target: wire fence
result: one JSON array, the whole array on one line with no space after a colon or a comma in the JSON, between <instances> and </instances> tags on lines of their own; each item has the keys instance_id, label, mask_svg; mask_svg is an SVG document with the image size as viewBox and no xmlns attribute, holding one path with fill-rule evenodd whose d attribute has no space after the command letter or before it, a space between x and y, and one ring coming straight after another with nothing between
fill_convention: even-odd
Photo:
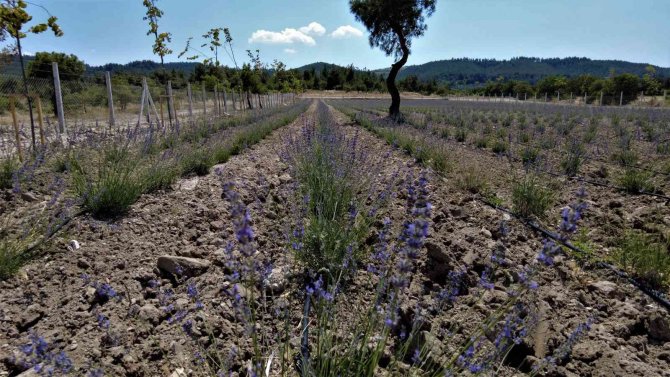
<instances>
[{"instance_id":1,"label":"wire fence","mask_svg":"<svg viewBox=\"0 0 670 377\"><path fill-rule=\"evenodd\" d=\"M137 128L144 128L153 126L177 128L203 121L211 121L221 117L234 115L247 110L276 107L294 101L296 95L289 93L253 94L227 88L208 88L200 84L189 84L183 88L171 88L171 82L163 86L145 79L139 84L132 84L108 74L104 78L88 77L75 80L63 80L51 78L27 78L25 84L21 75L0 74L0 153L3 157L18 155L21 159L26 151L44 145L71 139L73 135L86 135L92 133L116 134ZM63 104L59 111L59 101Z\"/></svg>"}]
</instances>

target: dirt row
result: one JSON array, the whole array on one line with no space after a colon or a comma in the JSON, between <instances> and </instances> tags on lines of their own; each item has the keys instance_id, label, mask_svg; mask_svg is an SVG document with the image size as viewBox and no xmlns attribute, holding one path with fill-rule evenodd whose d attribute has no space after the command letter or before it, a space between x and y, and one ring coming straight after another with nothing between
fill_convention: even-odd
<instances>
[{"instance_id":1,"label":"dirt row","mask_svg":"<svg viewBox=\"0 0 670 377\"><path fill-rule=\"evenodd\" d=\"M215 166L209 176L180 180L171 191L143 196L121 220L103 222L87 217L76 218L71 227L54 242L48 254L23 268L16 278L0 283L0 375L16 375L23 372L21 346L28 343L31 334L39 334L56 350L64 350L74 364L75 375L101 368L106 376L205 376L205 371L175 314L194 305L185 287L195 285L205 313L194 315L196 336L203 337L205 327L212 328L222 350L237 346L241 351L233 357L237 372L242 376L249 346L244 327L235 320L233 303L226 291L231 287L225 276L226 246L233 238L228 204L221 198L224 182L232 182L249 208L257 239L258 257L272 264L272 294L267 301L270 308L288 307L290 327L299 326L302 308L297 304L302 285L301 269L293 261L286 244L292 216L295 181L280 158L286 137L298 133L314 109L223 165ZM542 271L534 301L539 310L538 325L510 355L511 362L501 368L499 375L514 375L522 363L528 368L564 343L578 325L592 319L592 329L575 342L570 360L550 369L549 375L622 376L670 375L670 331L667 313L632 287L607 276L582 270L568 258L558 258L554 267ZM509 235L503 240L498 225L507 217L473 199L472 195L457 188L457 177L438 177L428 173L431 202L434 208L430 234L410 286L409 306L427 306L431 299L445 284L446 271L459 267L467 267L471 288L447 311L428 314L436 355L457 352L456 344L494 312L506 298L503 270L493 289L482 294L476 283L493 250L503 248L510 272L532 263L541 246L541 238L513 220L508 220ZM422 168L401 152L393 149L337 114L345 133L356 136L375 158L375 170L380 186L393 181L396 194L382 214L398 224L405 218L404 176L418 177ZM372 286L363 268L341 301L350 317L368 301ZM191 279L178 285L164 275L175 260L187 264ZM282 327L281 318L264 318L262 330L270 333ZM104 283L115 290L115 297L99 297ZM166 289L174 290L168 302L175 307L166 312ZM458 328L455 337L445 331ZM79 248L73 247L72 240L78 241ZM398 171L398 180L390 178Z\"/></svg>"}]
</instances>

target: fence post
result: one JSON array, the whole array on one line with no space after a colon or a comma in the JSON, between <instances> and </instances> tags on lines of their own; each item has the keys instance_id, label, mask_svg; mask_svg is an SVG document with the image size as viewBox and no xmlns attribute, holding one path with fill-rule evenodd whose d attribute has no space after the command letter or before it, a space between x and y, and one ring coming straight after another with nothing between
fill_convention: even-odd
<instances>
[{"instance_id":1,"label":"fence post","mask_svg":"<svg viewBox=\"0 0 670 377\"><path fill-rule=\"evenodd\" d=\"M223 93L224 111L226 113L228 113L227 102L227 94L225 88L223 89Z\"/></svg>"},{"instance_id":2,"label":"fence post","mask_svg":"<svg viewBox=\"0 0 670 377\"><path fill-rule=\"evenodd\" d=\"M586 106L587 102L587 92L585 92L584 95L584 103Z\"/></svg>"},{"instance_id":3,"label":"fence post","mask_svg":"<svg viewBox=\"0 0 670 377\"><path fill-rule=\"evenodd\" d=\"M600 98L600 106L603 106L603 97L604 93L605 92L601 91Z\"/></svg>"},{"instance_id":4,"label":"fence post","mask_svg":"<svg viewBox=\"0 0 670 377\"><path fill-rule=\"evenodd\" d=\"M54 82L54 87L56 103L57 113L59 125L59 133L64 134L66 131L66 129L63 108L63 101L62 97L61 84L59 74L58 63L53 61L52 66Z\"/></svg>"},{"instance_id":5,"label":"fence post","mask_svg":"<svg viewBox=\"0 0 670 377\"><path fill-rule=\"evenodd\" d=\"M218 94L218 89L217 91L218 84L215 84L214 89L215 107L215 113L217 117L219 117L221 116L220 112L220 108Z\"/></svg>"},{"instance_id":6,"label":"fence post","mask_svg":"<svg viewBox=\"0 0 670 377\"><path fill-rule=\"evenodd\" d=\"M558 91L558 93L557 100L560 105L560 91Z\"/></svg>"},{"instance_id":7,"label":"fence post","mask_svg":"<svg viewBox=\"0 0 670 377\"><path fill-rule=\"evenodd\" d=\"M193 122L193 106L192 93L191 84L189 83L187 83L187 93L189 105L189 117L192 124Z\"/></svg>"},{"instance_id":8,"label":"fence post","mask_svg":"<svg viewBox=\"0 0 670 377\"><path fill-rule=\"evenodd\" d=\"M106 88L107 90L107 95L109 111L109 122L110 128L115 126L115 115L114 110L113 97L111 77L111 73L107 70L105 73Z\"/></svg>"},{"instance_id":9,"label":"fence post","mask_svg":"<svg viewBox=\"0 0 670 377\"><path fill-rule=\"evenodd\" d=\"M620 105L618 106L622 106L623 102L623 91L621 91L620 98Z\"/></svg>"},{"instance_id":10,"label":"fence post","mask_svg":"<svg viewBox=\"0 0 670 377\"><path fill-rule=\"evenodd\" d=\"M168 81L167 85L168 97L167 101L168 103L168 109L170 121L170 125L172 129L172 120L174 115L175 124L177 121L177 116L175 106L174 108L173 94L171 81Z\"/></svg>"},{"instance_id":11,"label":"fence post","mask_svg":"<svg viewBox=\"0 0 670 377\"><path fill-rule=\"evenodd\" d=\"M21 145L19 128L16 111L15 104L15 97L11 96L10 99L10 111L12 115L13 124L15 140L16 140L17 151L19 158L19 162L23 162L22 146Z\"/></svg>"},{"instance_id":12,"label":"fence post","mask_svg":"<svg viewBox=\"0 0 670 377\"><path fill-rule=\"evenodd\" d=\"M206 104L206 87L204 81L202 85L203 104L203 110L205 121L206 122L207 111Z\"/></svg>"},{"instance_id":13,"label":"fence post","mask_svg":"<svg viewBox=\"0 0 670 377\"><path fill-rule=\"evenodd\" d=\"M545 92L545 102L549 101L548 100L548 94L549 93Z\"/></svg>"},{"instance_id":14,"label":"fence post","mask_svg":"<svg viewBox=\"0 0 670 377\"><path fill-rule=\"evenodd\" d=\"M45 138L43 120L43 114L41 102L41 99L38 94L36 97L36 102L38 114L38 123L40 135L40 140L41 146L44 146L46 142L45 143Z\"/></svg>"}]
</instances>

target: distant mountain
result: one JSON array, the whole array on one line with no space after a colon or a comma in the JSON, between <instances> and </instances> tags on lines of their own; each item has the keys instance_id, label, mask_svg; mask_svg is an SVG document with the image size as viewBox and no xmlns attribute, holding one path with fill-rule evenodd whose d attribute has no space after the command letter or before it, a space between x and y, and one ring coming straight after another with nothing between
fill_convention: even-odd
<instances>
[{"instance_id":1,"label":"distant mountain","mask_svg":"<svg viewBox=\"0 0 670 377\"><path fill-rule=\"evenodd\" d=\"M447 82L454 86L475 86L498 78L528 81L534 83L545 77L553 75L576 76L586 74L602 77L608 76L612 70L616 73L630 73L642 76L645 72L645 68L650 64L637 63L615 60L594 60L586 58L551 58L547 59L527 57L521 57L508 60L482 59L473 59L465 58L435 61L419 65L412 65L404 67L399 74L400 79L415 74L420 80L430 80L434 79L440 82ZM659 77L670 77L670 68L654 66ZM374 71L383 74L388 74L389 68Z\"/></svg>"},{"instance_id":2,"label":"distant mountain","mask_svg":"<svg viewBox=\"0 0 670 377\"><path fill-rule=\"evenodd\" d=\"M316 72L320 72L325 68L323 67L330 69L328 70L335 68L345 68L345 67L334 64L322 62L317 62L309 64L299 67L294 69L300 72L315 70Z\"/></svg>"},{"instance_id":3,"label":"distant mountain","mask_svg":"<svg viewBox=\"0 0 670 377\"><path fill-rule=\"evenodd\" d=\"M134 74L147 75L162 68L160 63L148 60L143 60L139 61L135 61L125 64L108 63L102 66L87 66L86 72L93 74L109 71L113 73L130 73ZM170 62L164 64L164 68L169 71L174 70L178 72L182 72L188 75L193 72L195 68L199 63L195 62Z\"/></svg>"},{"instance_id":4,"label":"distant mountain","mask_svg":"<svg viewBox=\"0 0 670 377\"><path fill-rule=\"evenodd\" d=\"M91 66L86 63L86 68L85 75L97 75L107 71L114 73L128 73L142 75L148 75L157 70L161 69L160 63L148 60L135 61L125 64L112 63L101 66ZM178 72L183 72L187 76L193 72L195 68L199 63L193 62L171 62L165 64L165 69L169 71L174 70ZM17 75L21 74L19 58L15 57L13 61L9 64L0 68L0 74ZM34 56L24 55L24 63L27 69L30 62L34 60Z\"/></svg>"}]
</instances>

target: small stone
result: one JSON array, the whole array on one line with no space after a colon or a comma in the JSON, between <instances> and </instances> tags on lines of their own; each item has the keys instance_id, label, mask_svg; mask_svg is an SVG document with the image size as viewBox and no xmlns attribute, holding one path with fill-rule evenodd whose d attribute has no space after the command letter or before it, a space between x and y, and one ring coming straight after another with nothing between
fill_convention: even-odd
<instances>
[{"instance_id":1,"label":"small stone","mask_svg":"<svg viewBox=\"0 0 670 377\"><path fill-rule=\"evenodd\" d=\"M177 276L182 275L191 277L199 275L203 273L209 268L211 263L208 260L185 257L175 256L160 256L157 261L157 267L162 271L169 274Z\"/></svg>"},{"instance_id":2,"label":"small stone","mask_svg":"<svg viewBox=\"0 0 670 377\"><path fill-rule=\"evenodd\" d=\"M286 274L284 270L279 268L274 268L270 273L264 283L267 288L270 292L274 294L278 294L282 293L285 289L287 282Z\"/></svg>"},{"instance_id":3,"label":"small stone","mask_svg":"<svg viewBox=\"0 0 670 377\"><path fill-rule=\"evenodd\" d=\"M68 251L72 252L72 251L80 249L80 245L78 241L76 240L71 240L68 244L67 249Z\"/></svg>"},{"instance_id":4,"label":"small stone","mask_svg":"<svg viewBox=\"0 0 670 377\"><path fill-rule=\"evenodd\" d=\"M37 304L29 305L26 310L22 312L18 322L18 327L20 331L24 331L30 328L36 324L42 318L44 313L41 307Z\"/></svg>"},{"instance_id":5,"label":"small stone","mask_svg":"<svg viewBox=\"0 0 670 377\"><path fill-rule=\"evenodd\" d=\"M186 191L190 191L194 190L197 186L199 181L199 177L194 177L194 178L183 181L180 186L181 189Z\"/></svg>"},{"instance_id":6,"label":"small stone","mask_svg":"<svg viewBox=\"0 0 670 377\"><path fill-rule=\"evenodd\" d=\"M666 318L663 318L660 314L656 313L650 316L645 322L645 326L650 337L653 339L666 342L670 341L670 324Z\"/></svg>"},{"instance_id":7,"label":"small stone","mask_svg":"<svg viewBox=\"0 0 670 377\"><path fill-rule=\"evenodd\" d=\"M219 231L224 229L225 228L225 224L223 221L219 220L215 221L212 221L210 224L210 228L214 231Z\"/></svg>"},{"instance_id":8,"label":"small stone","mask_svg":"<svg viewBox=\"0 0 670 377\"><path fill-rule=\"evenodd\" d=\"M160 322L163 313L159 309L154 306L150 304L146 304L140 308L138 316L141 319L150 323L157 326Z\"/></svg>"},{"instance_id":9,"label":"small stone","mask_svg":"<svg viewBox=\"0 0 670 377\"><path fill-rule=\"evenodd\" d=\"M484 228L482 228L481 231L482 235L483 235L488 238L492 238L492 234L488 229Z\"/></svg>"},{"instance_id":10,"label":"small stone","mask_svg":"<svg viewBox=\"0 0 670 377\"><path fill-rule=\"evenodd\" d=\"M593 283L589 284L588 288L592 291L596 291L610 298L624 298L623 292L619 289L618 285L612 282L608 281L600 281Z\"/></svg>"},{"instance_id":11,"label":"small stone","mask_svg":"<svg viewBox=\"0 0 670 377\"><path fill-rule=\"evenodd\" d=\"M34 202L38 201L38 199L33 193L27 192L22 192L21 194L21 198L25 201L30 202Z\"/></svg>"},{"instance_id":12,"label":"small stone","mask_svg":"<svg viewBox=\"0 0 670 377\"><path fill-rule=\"evenodd\" d=\"M172 377L187 377L187 375L184 368L178 368L169 376Z\"/></svg>"},{"instance_id":13,"label":"small stone","mask_svg":"<svg viewBox=\"0 0 670 377\"><path fill-rule=\"evenodd\" d=\"M425 245L427 252L428 257L432 259L437 262L445 263L449 261L449 256L445 251L442 245L430 240L426 241Z\"/></svg>"},{"instance_id":14,"label":"small stone","mask_svg":"<svg viewBox=\"0 0 670 377\"><path fill-rule=\"evenodd\" d=\"M90 263L84 258L79 258L77 261L77 265L79 268L86 269L90 268Z\"/></svg>"},{"instance_id":15,"label":"small stone","mask_svg":"<svg viewBox=\"0 0 670 377\"><path fill-rule=\"evenodd\" d=\"M287 173L284 174L279 177L279 179L280 183L285 184L291 181L292 179L292 177Z\"/></svg>"}]
</instances>

